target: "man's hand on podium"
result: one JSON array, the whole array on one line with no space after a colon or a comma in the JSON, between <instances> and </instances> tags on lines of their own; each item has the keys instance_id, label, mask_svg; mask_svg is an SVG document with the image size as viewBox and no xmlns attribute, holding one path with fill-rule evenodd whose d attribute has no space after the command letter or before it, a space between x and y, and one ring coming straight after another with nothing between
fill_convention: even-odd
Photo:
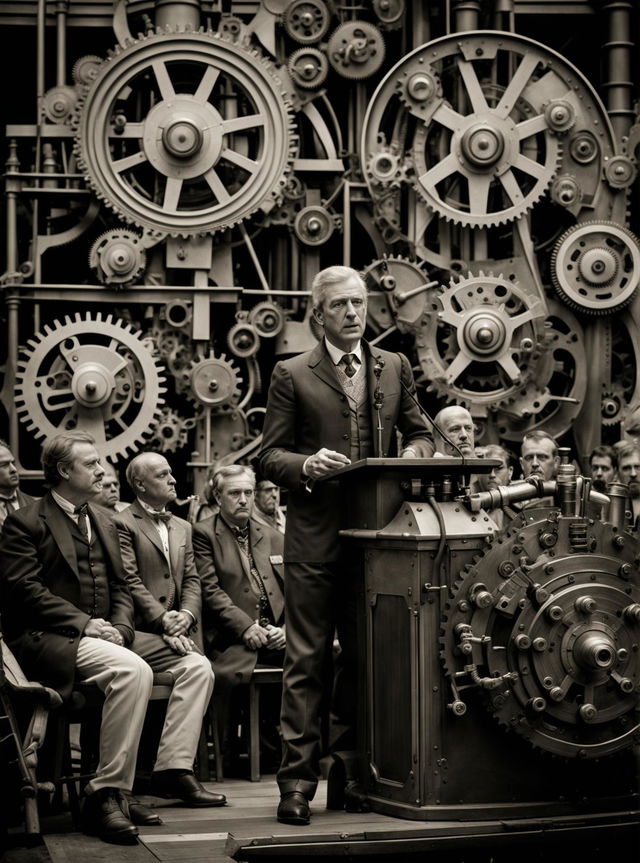
<instances>
[{"instance_id":1,"label":"man's hand on podium","mask_svg":"<svg viewBox=\"0 0 640 863\"><path fill-rule=\"evenodd\" d=\"M307 459L303 466L303 473L312 479L319 479L327 476L333 472L346 466L352 463L350 459L341 453L326 448L322 448Z\"/></svg>"}]
</instances>

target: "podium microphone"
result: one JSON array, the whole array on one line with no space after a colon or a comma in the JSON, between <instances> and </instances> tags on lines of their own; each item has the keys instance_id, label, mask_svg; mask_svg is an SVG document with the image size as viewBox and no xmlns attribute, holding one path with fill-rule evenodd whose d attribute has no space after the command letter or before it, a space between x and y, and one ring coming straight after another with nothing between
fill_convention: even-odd
<instances>
[{"instance_id":1,"label":"podium microphone","mask_svg":"<svg viewBox=\"0 0 640 863\"><path fill-rule=\"evenodd\" d=\"M380 377L385 365L385 360L378 354L373 371L377 381L376 388L374 392L374 408L377 413L377 425L376 429L377 435L377 451L380 457L384 457L382 438L384 428L381 419L381 412L384 402L384 394L380 387Z\"/></svg>"},{"instance_id":2,"label":"podium microphone","mask_svg":"<svg viewBox=\"0 0 640 863\"><path fill-rule=\"evenodd\" d=\"M462 460L463 466L465 463L465 457L460 449L440 428L435 421L419 402L415 396L402 380L400 377L400 383L402 388L411 399L420 412L429 422L435 431L455 450L456 450Z\"/></svg>"}]
</instances>

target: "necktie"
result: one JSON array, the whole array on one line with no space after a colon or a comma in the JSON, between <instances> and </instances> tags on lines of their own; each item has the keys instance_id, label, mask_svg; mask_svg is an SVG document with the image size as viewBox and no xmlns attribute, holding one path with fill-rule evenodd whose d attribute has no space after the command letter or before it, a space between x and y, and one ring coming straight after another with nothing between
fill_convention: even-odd
<instances>
[{"instance_id":1,"label":"necktie","mask_svg":"<svg viewBox=\"0 0 640 863\"><path fill-rule=\"evenodd\" d=\"M0 497L0 528L2 527L7 516L17 508L17 497L15 496L9 498L4 498Z\"/></svg>"},{"instance_id":2,"label":"necktie","mask_svg":"<svg viewBox=\"0 0 640 863\"><path fill-rule=\"evenodd\" d=\"M247 540L249 533L249 529L247 525L246 527L241 529L236 527L234 530L237 539L243 540Z\"/></svg>"},{"instance_id":3,"label":"necktie","mask_svg":"<svg viewBox=\"0 0 640 863\"><path fill-rule=\"evenodd\" d=\"M346 375L350 378L354 376L356 372L356 368L353 362L356 354L350 353L348 354L344 354L341 360L344 365Z\"/></svg>"},{"instance_id":4,"label":"necktie","mask_svg":"<svg viewBox=\"0 0 640 863\"><path fill-rule=\"evenodd\" d=\"M88 540L89 535L87 522L88 514L88 508L87 503L84 503L74 508L74 512L78 517L77 525L84 538Z\"/></svg>"},{"instance_id":5,"label":"necktie","mask_svg":"<svg viewBox=\"0 0 640 863\"><path fill-rule=\"evenodd\" d=\"M172 513L165 511L156 512L150 513L152 517L156 522L161 523L161 522L168 523L172 517Z\"/></svg>"}]
</instances>

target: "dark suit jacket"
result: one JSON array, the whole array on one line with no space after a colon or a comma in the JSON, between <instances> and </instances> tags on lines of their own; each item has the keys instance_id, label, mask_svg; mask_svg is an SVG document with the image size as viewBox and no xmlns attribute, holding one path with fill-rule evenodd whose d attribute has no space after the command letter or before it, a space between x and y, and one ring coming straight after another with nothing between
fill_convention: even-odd
<instances>
[{"instance_id":1,"label":"dark suit jacket","mask_svg":"<svg viewBox=\"0 0 640 863\"><path fill-rule=\"evenodd\" d=\"M40 499L27 494L18 489L17 494L18 507L22 508L30 504L35 502Z\"/></svg>"},{"instance_id":2,"label":"dark suit jacket","mask_svg":"<svg viewBox=\"0 0 640 863\"><path fill-rule=\"evenodd\" d=\"M0 545L2 572L0 576L0 607L5 638L28 676L58 691L66 699L73 686L78 641L91 617L80 608L81 598L77 559L67 517L48 493L44 498L12 513L6 519ZM116 529L106 509L89 504L91 522L104 546L110 593L110 622L119 627L127 645L133 641L133 603L125 580Z\"/></svg>"},{"instance_id":3,"label":"dark suit jacket","mask_svg":"<svg viewBox=\"0 0 640 863\"><path fill-rule=\"evenodd\" d=\"M212 660L217 679L216 685L247 682L256 664L257 654L245 646L241 635L258 617L259 610L255 594L251 589L236 538L220 514L196 523L193 529L193 543L202 586L204 639L206 653ZM282 564L283 536L274 529L249 521L250 546L255 565L263 581L276 625L283 625L284 603L282 581Z\"/></svg>"},{"instance_id":4,"label":"dark suit jacket","mask_svg":"<svg viewBox=\"0 0 640 863\"><path fill-rule=\"evenodd\" d=\"M186 521L174 515L168 523L170 568L167 563L158 531L152 519L136 499L127 509L114 516L114 521L117 526L124 569L135 607L135 627L142 631L162 633L161 618L168 609L167 603L170 595L170 577L174 579L177 591L174 605L175 609L185 609L193 613L196 623L193 631L197 631L201 616L201 586L195 563L192 542L192 526Z\"/></svg>"},{"instance_id":5,"label":"dark suit jacket","mask_svg":"<svg viewBox=\"0 0 640 863\"><path fill-rule=\"evenodd\" d=\"M350 456L350 411L333 363L322 340L313 350L277 364L272 376L264 425L260 469L265 477L289 490L285 539L285 561L326 563L339 557L340 500L339 483L335 479L313 483L311 493L305 488L302 467L307 457L324 447ZM430 433L419 411L401 387L400 380L414 393L415 386L409 362L404 355L371 348L363 341L363 348L367 355L368 380L373 430L377 425L377 415L373 407L373 394L377 386L373 370L377 356L386 362L380 378L380 389L385 393L382 413L383 431L383 452L378 454L376 435L374 431L375 455L397 455L395 428L402 434L404 447L411 441L421 458L433 455L433 445Z\"/></svg>"}]
</instances>

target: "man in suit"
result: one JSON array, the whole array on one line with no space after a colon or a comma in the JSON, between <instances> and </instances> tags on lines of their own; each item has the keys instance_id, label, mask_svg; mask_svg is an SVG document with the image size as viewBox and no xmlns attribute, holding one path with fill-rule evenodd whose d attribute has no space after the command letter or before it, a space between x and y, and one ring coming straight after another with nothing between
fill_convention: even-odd
<instances>
[{"instance_id":1,"label":"man in suit","mask_svg":"<svg viewBox=\"0 0 640 863\"><path fill-rule=\"evenodd\" d=\"M97 685L105 696L100 732L99 762L95 777L87 784L84 811L85 830L113 843L135 843L138 830L128 817L128 808L122 793L132 788L137 750L153 679L151 667L130 649L134 639L133 605L124 575L116 529L106 511L90 502L100 492L103 469L92 436L78 431L57 435L46 442L42 455L44 474L50 490L43 498L7 516L0 547L3 569L0 598L5 638L28 677L59 691L63 698L69 697L76 679Z\"/></svg>"},{"instance_id":2,"label":"man in suit","mask_svg":"<svg viewBox=\"0 0 640 863\"><path fill-rule=\"evenodd\" d=\"M115 512L120 512L128 507L128 504L120 500L120 482L114 468L107 463L104 467L105 473L102 480L102 491L97 501L106 508Z\"/></svg>"},{"instance_id":3,"label":"man in suit","mask_svg":"<svg viewBox=\"0 0 640 863\"><path fill-rule=\"evenodd\" d=\"M434 437L435 445L435 455L440 455L448 457L474 456L474 424L471 415L467 409L458 405L450 405L440 410L437 414L434 421L436 429ZM446 436L447 440L436 430L441 429Z\"/></svg>"},{"instance_id":4,"label":"man in suit","mask_svg":"<svg viewBox=\"0 0 640 863\"><path fill-rule=\"evenodd\" d=\"M166 511L166 504L176 499L175 481L167 460L160 454L149 452L136 456L127 467L127 480L137 499L116 517L125 574L135 608L136 643L143 642L151 647L143 655L154 671L170 671L174 680L151 782L151 793L163 797L177 797L193 807L221 806L227 801L223 794L207 792L194 775L193 766L204 715L213 690L214 676L209 662L192 640L190 633L198 628L201 613L200 580L196 569L191 538L191 524Z\"/></svg>"},{"instance_id":5,"label":"man in suit","mask_svg":"<svg viewBox=\"0 0 640 863\"><path fill-rule=\"evenodd\" d=\"M35 501L37 499L22 492L19 487L19 477L14 457L7 443L0 439L0 530L1 532L6 517L15 510Z\"/></svg>"},{"instance_id":6,"label":"man in suit","mask_svg":"<svg viewBox=\"0 0 640 863\"><path fill-rule=\"evenodd\" d=\"M285 645L284 600L282 584L283 553L283 537L274 528L256 523L252 517L255 497L255 475L251 467L231 465L219 469L212 478L212 490L220 512L194 525L193 541L197 565L202 585L204 642L207 654L211 659L216 678L216 707L222 739L228 726L229 701L234 687L248 682L257 663L282 666Z\"/></svg>"},{"instance_id":7,"label":"man in suit","mask_svg":"<svg viewBox=\"0 0 640 863\"><path fill-rule=\"evenodd\" d=\"M255 490L254 503L251 516L252 520L261 525L272 527L284 535L286 527L286 519L279 505L280 501L280 488L270 481L262 479L257 481Z\"/></svg>"},{"instance_id":8,"label":"man in suit","mask_svg":"<svg viewBox=\"0 0 640 863\"><path fill-rule=\"evenodd\" d=\"M311 351L277 364L272 375L264 427L260 467L262 475L289 490L285 541L285 612L287 635L281 725L285 750L278 778L281 795L277 818L284 823L303 824L309 823L309 803L316 791L321 751L321 712L323 696L330 682L327 670L336 625L342 652L342 664L333 708L339 707L345 734L333 742L333 750L354 748L356 669L355 608L354 585L340 545L341 500L339 482L329 478L333 472L362 457L396 455L396 428L402 435L405 457L430 456L434 450L429 432L411 396L416 391L409 363L405 356L371 347L362 337L366 321L367 295L362 277L350 267L331 267L318 273L311 285L315 318L324 329L324 339ZM384 393L379 417L383 427L379 446L374 395L376 388Z\"/></svg>"}]
</instances>

